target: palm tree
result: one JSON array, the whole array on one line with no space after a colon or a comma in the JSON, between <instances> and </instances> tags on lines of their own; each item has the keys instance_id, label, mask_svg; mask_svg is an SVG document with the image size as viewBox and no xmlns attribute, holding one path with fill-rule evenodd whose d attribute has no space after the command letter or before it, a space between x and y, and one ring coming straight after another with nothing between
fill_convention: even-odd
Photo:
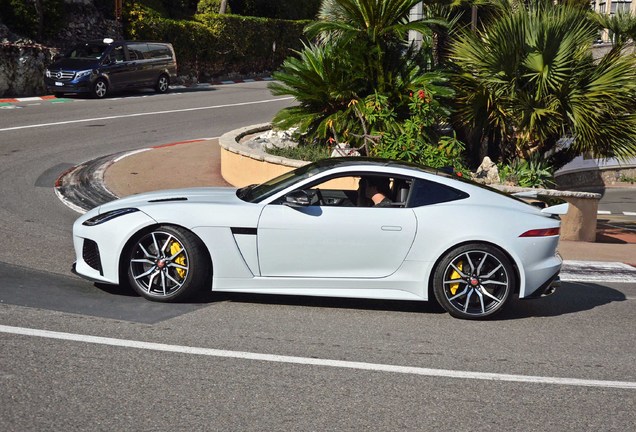
<instances>
[{"instance_id":1,"label":"palm tree","mask_svg":"<svg viewBox=\"0 0 636 432\"><path fill-rule=\"evenodd\" d=\"M456 119L473 139L470 143L474 149L488 147L491 157L510 159L517 156L526 158L535 153L544 154L550 150L556 150L560 138L568 136L575 139L570 151L581 152L592 152L599 157L629 157L636 154L636 61L633 56L623 56L615 49L597 62L592 57L590 49L598 30L586 11L580 7L566 4L556 6L549 0L535 2L532 6L511 8L489 23L483 31L465 33L452 45L451 54L457 72L453 80L458 93Z\"/></svg>"},{"instance_id":2,"label":"palm tree","mask_svg":"<svg viewBox=\"0 0 636 432\"><path fill-rule=\"evenodd\" d=\"M601 29L607 29L611 40L614 45L622 45L626 43L631 39L632 40L636 39L636 16L628 12L619 11L618 13L612 15L602 14L595 14L594 16Z\"/></svg>"},{"instance_id":3,"label":"palm tree","mask_svg":"<svg viewBox=\"0 0 636 432\"><path fill-rule=\"evenodd\" d=\"M282 110L274 117L274 124L281 129L296 124L312 138L325 137L337 130L362 134L357 116L361 113L351 106L376 93L386 96L393 106L405 105L408 94L408 90L422 81L422 71L428 67L419 49L406 43L409 30L419 31L430 38L432 25L443 25L443 19L431 19L409 22L410 9L421 0L324 0L318 15L318 20L307 27L306 33L316 41L284 62L280 71L274 74L276 81L269 86L275 95L292 95L299 101L299 106Z\"/></svg>"}]
</instances>

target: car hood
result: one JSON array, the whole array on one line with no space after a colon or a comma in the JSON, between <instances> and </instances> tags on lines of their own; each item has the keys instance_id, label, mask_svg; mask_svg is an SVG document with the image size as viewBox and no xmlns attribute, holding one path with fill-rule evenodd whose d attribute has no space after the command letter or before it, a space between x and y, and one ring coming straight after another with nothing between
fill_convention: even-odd
<instances>
[{"instance_id":1,"label":"car hood","mask_svg":"<svg viewBox=\"0 0 636 432\"><path fill-rule=\"evenodd\" d=\"M184 189L164 190L138 194L133 195L110 202L103 205L98 208L98 214L121 208L132 207L142 209L147 206L156 205L163 203L176 202L216 203L221 204L245 203L236 196L236 188L207 187L209 188L190 188Z\"/></svg>"}]
</instances>

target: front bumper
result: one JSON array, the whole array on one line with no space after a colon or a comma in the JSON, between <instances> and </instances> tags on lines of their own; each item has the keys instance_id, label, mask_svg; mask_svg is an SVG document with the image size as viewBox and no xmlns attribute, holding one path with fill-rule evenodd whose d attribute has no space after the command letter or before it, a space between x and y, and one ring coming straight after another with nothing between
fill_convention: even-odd
<instances>
[{"instance_id":1,"label":"front bumper","mask_svg":"<svg viewBox=\"0 0 636 432\"><path fill-rule=\"evenodd\" d=\"M45 78L45 83L48 91L54 93L85 93L91 91L91 81L82 79L78 80L68 81L60 81L49 78Z\"/></svg>"}]
</instances>

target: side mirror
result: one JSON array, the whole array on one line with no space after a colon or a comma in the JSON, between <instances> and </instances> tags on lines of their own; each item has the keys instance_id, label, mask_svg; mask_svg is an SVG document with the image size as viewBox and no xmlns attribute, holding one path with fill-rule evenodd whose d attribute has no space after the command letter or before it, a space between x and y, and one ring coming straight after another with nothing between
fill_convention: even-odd
<instances>
[{"instance_id":1,"label":"side mirror","mask_svg":"<svg viewBox=\"0 0 636 432\"><path fill-rule=\"evenodd\" d=\"M303 190L296 190L286 195L284 205L292 207L302 207L309 206L311 202L311 198L307 192Z\"/></svg>"}]
</instances>

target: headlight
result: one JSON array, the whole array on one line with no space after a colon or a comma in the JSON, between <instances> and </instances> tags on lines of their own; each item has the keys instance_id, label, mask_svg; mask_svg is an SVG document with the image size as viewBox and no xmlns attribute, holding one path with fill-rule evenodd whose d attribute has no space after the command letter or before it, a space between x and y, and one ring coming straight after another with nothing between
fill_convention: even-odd
<instances>
[{"instance_id":1,"label":"headlight","mask_svg":"<svg viewBox=\"0 0 636 432\"><path fill-rule=\"evenodd\" d=\"M98 225L113 219L127 214L132 213L139 211L138 209L134 208L123 208L121 209L113 210L93 217L83 222L82 225L89 226L93 226Z\"/></svg>"},{"instance_id":2,"label":"headlight","mask_svg":"<svg viewBox=\"0 0 636 432\"><path fill-rule=\"evenodd\" d=\"M91 74L92 72L92 70L83 70L76 73L75 78L76 79L78 79Z\"/></svg>"}]
</instances>

